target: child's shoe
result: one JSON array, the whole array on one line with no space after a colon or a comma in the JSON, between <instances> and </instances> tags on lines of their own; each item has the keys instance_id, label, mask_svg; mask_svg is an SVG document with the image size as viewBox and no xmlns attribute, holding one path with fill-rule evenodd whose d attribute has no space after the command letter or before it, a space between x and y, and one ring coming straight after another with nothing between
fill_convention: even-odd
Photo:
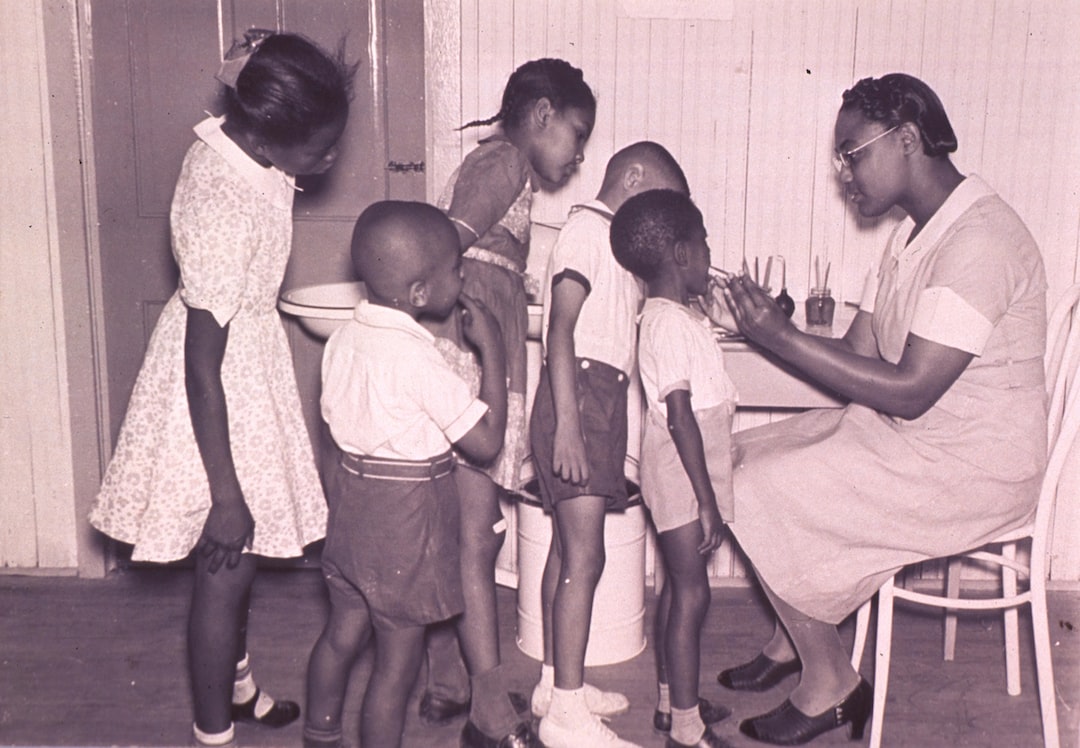
<instances>
[{"instance_id":1,"label":"child's shoe","mask_svg":"<svg viewBox=\"0 0 1080 748\"><path fill-rule=\"evenodd\" d=\"M540 721L538 731L539 738L547 748L622 748L642 748L636 744L621 739L601 721L600 717L590 712L587 707L584 688L571 690L552 689L552 695L549 701L547 713Z\"/></svg>"},{"instance_id":2,"label":"child's shoe","mask_svg":"<svg viewBox=\"0 0 1080 748\"><path fill-rule=\"evenodd\" d=\"M669 736L666 742L666 748L732 748L731 744L718 735L709 728L706 728L705 732L700 740L695 743L687 744L679 742Z\"/></svg>"},{"instance_id":3,"label":"child's shoe","mask_svg":"<svg viewBox=\"0 0 1080 748\"><path fill-rule=\"evenodd\" d=\"M583 687L586 706L591 713L600 717L610 717L625 713L629 710L630 705L626 696L617 692L604 691L586 682ZM531 695L531 710L533 715L538 718L543 718L548 714L554 688L541 682L536 685Z\"/></svg>"}]
</instances>

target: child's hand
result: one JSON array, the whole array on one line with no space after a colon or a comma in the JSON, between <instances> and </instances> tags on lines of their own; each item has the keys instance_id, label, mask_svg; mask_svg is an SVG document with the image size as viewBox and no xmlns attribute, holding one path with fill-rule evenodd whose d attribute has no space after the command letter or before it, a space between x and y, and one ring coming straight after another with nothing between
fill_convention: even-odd
<instances>
[{"instance_id":1,"label":"child's hand","mask_svg":"<svg viewBox=\"0 0 1080 748\"><path fill-rule=\"evenodd\" d=\"M589 478L589 471L584 441L579 430L565 428L561 430L557 428L554 436L553 455L553 472L562 480L578 486L587 485Z\"/></svg>"},{"instance_id":2,"label":"child's hand","mask_svg":"<svg viewBox=\"0 0 1080 748\"><path fill-rule=\"evenodd\" d=\"M726 280L713 276L710 280L707 293L699 297L699 303L702 310L713 324L731 332L738 332L738 326L724 298L724 287Z\"/></svg>"},{"instance_id":3,"label":"child's hand","mask_svg":"<svg viewBox=\"0 0 1080 748\"><path fill-rule=\"evenodd\" d=\"M497 320L483 302L462 293L458 299L464 308L461 313L462 329L466 339L482 351L491 346L501 346L502 342L501 328Z\"/></svg>"},{"instance_id":4,"label":"child's hand","mask_svg":"<svg viewBox=\"0 0 1080 748\"><path fill-rule=\"evenodd\" d=\"M721 545L722 537L723 523L714 500L699 504L699 519L703 533L703 539L697 550L702 555L709 555Z\"/></svg>"},{"instance_id":5,"label":"child's hand","mask_svg":"<svg viewBox=\"0 0 1080 748\"><path fill-rule=\"evenodd\" d=\"M218 502L212 503L200 538L196 547L198 552L209 559L209 573L214 574L224 562L229 570L237 566L243 551L252 547L255 523L248 507L241 497L240 501Z\"/></svg>"}]
</instances>

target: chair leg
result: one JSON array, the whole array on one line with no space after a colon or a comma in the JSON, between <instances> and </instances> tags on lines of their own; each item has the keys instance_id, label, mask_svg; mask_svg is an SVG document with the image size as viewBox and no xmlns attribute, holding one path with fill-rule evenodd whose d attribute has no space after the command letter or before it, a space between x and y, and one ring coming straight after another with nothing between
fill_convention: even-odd
<instances>
[{"instance_id":1,"label":"chair leg","mask_svg":"<svg viewBox=\"0 0 1080 748\"><path fill-rule=\"evenodd\" d=\"M875 666L873 697L873 707L870 738L869 744L870 748L880 748L883 734L883 721L886 702L890 664L893 615L893 593L894 579L888 579L878 592L877 651Z\"/></svg>"},{"instance_id":2,"label":"chair leg","mask_svg":"<svg viewBox=\"0 0 1080 748\"><path fill-rule=\"evenodd\" d=\"M857 611L856 616L856 624L851 662L853 669L858 672L860 669L865 647L868 631L871 608L873 598L869 598Z\"/></svg>"},{"instance_id":3,"label":"chair leg","mask_svg":"<svg viewBox=\"0 0 1080 748\"><path fill-rule=\"evenodd\" d=\"M1013 696L1021 694L1019 658L1018 607L1012 607L1004 610L1004 627L1007 692ZM1002 593L1004 597L1014 597L1017 593L1017 574L1014 569L1002 566ZM1002 556L1015 561L1016 551L1016 543L1005 543L1002 548Z\"/></svg>"},{"instance_id":4,"label":"chair leg","mask_svg":"<svg viewBox=\"0 0 1080 748\"><path fill-rule=\"evenodd\" d=\"M955 610L946 608L944 615L944 629L943 660L948 661L953 661L955 657L957 622L957 614ZM963 559L958 557L948 559L946 570L946 596L950 598L959 598L961 575L963 565Z\"/></svg>"},{"instance_id":5,"label":"chair leg","mask_svg":"<svg viewBox=\"0 0 1080 748\"><path fill-rule=\"evenodd\" d=\"M1059 748L1059 739L1055 684L1053 672L1052 653L1046 597L1045 580L1041 577L1031 579L1031 608L1037 679L1043 730L1044 748Z\"/></svg>"}]
</instances>

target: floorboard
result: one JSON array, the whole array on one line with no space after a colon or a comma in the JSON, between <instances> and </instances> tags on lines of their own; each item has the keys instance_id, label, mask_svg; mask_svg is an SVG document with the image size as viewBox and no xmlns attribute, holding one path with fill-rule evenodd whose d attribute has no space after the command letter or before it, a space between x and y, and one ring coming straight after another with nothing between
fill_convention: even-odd
<instances>
[{"instance_id":1,"label":"floorboard","mask_svg":"<svg viewBox=\"0 0 1080 748\"><path fill-rule=\"evenodd\" d=\"M184 660L184 633L190 582L189 572L173 569L140 569L121 572L103 580L0 576L0 744L15 746L189 746L191 710ZM1012 698L1005 693L1001 619L991 614L971 614L961 617L956 661L941 662L940 617L911 608L897 609L893 664L884 734L886 746L983 746L1009 748L1041 745L1041 725L1036 695L1029 618L1021 614L1023 694ZM325 617L325 600L320 575L312 570L261 571L255 586L249 641L257 679L272 693L301 700L307 658ZM737 721L776 706L795 682L794 677L764 695L727 693L714 680L717 670L753 656L771 630L771 621L754 588L716 588L703 637L702 696L731 706L735 716L717 727L735 746L757 745L737 732ZM1077 746L1080 691L1080 592L1051 592L1050 609L1062 746ZM652 641L644 652L629 662L588 669L588 679L602 687L624 690L632 701L631 711L610 723L621 736L649 747L665 744L650 726L655 700ZM538 676L539 665L515 647L515 591L499 588L503 656L515 688L528 692ZM410 705L405 747L456 748L462 721L438 729L424 726L416 716L419 687ZM301 742L298 724L276 731L240 724L237 735L241 746L296 746ZM353 746L358 744L358 706L371 664L364 658L354 671L345 726ZM819 738L813 745L853 745L841 730ZM872 654L865 655L863 673L873 682ZM847 641L852 637L850 623L841 628ZM653 596L649 593L647 619L651 619Z\"/></svg>"}]
</instances>

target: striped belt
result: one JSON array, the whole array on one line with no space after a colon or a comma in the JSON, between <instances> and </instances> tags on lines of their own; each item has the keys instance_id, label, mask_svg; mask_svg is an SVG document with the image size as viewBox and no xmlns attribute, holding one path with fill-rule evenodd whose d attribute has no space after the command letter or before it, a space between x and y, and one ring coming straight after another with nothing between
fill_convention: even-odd
<instances>
[{"instance_id":1,"label":"striped belt","mask_svg":"<svg viewBox=\"0 0 1080 748\"><path fill-rule=\"evenodd\" d=\"M449 452L429 460L416 461L355 455L343 451L340 462L343 469L356 476L383 480L417 481L424 480L432 480L443 477L452 473L456 464L453 455Z\"/></svg>"}]
</instances>

